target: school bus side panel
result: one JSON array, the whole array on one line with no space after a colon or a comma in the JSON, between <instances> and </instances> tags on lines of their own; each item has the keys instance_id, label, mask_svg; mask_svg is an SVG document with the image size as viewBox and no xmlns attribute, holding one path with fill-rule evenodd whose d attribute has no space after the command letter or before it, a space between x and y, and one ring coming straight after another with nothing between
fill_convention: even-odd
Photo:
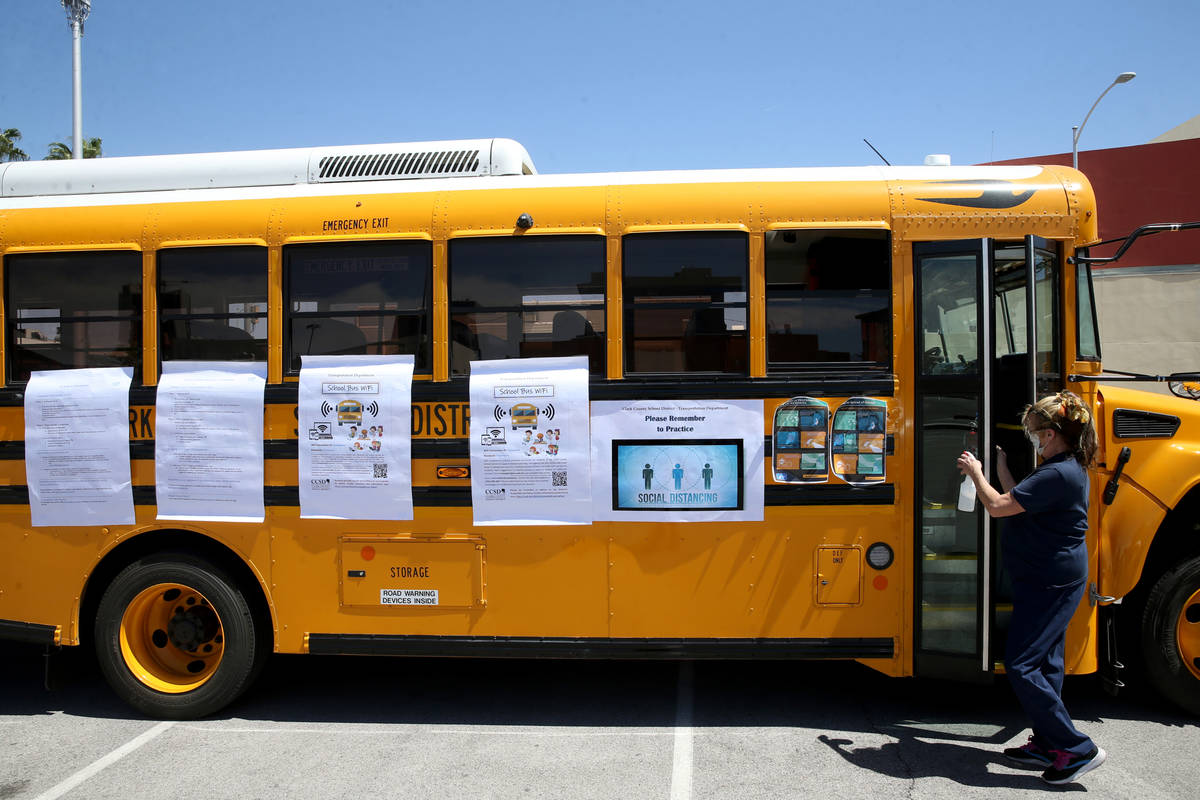
<instances>
[{"instance_id":1,"label":"school bus side panel","mask_svg":"<svg viewBox=\"0 0 1200 800\"><path fill-rule=\"evenodd\" d=\"M1120 480L1120 487L1112 505L1103 506L1101 521L1102 548L1105 555L1101 563L1100 592L1120 598L1129 593L1139 581L1149 549L1164 518L1200 482L1200 404L1191 401L1106 384L1101 390L1103 414L1102 425L1106 466L1103 475L1105 482L1110 476L1121 448L1128 447L1132 453ZM1178 429L1171 438L1119 438L1113 428L1113 416L1119 409L1147 411L1177 417L1180 421Z\"/></svg>"},{"instance_id":2,"label":"school bus side panel","mask_svg":"<svg viewBox=\"0 0 1200 800\"><path fill-rule=\"evenodd\" d=\"M598 637L608 636L607 575L604 543L595 530L566 527L497 528L473 529L470 508L416 507L415 520L391 523L301 520L296 509L275 509L272 517L273 593L280 613L279 650L300 652L305 633L451 636ZM466 598L475 588L459 568L440 570L436 563L426 579L404 580L394 568L407 564L405 544L423 545L470 541L476 554L455 556L480 560L482 597L471 597L471 605L407 606L370 605L350 599L343 586L354 579L338 557L344 545L351 556L368 546L376 551L365 564L355 563L390 586L436 589L443 596Z\"/></svg>"}]
</instances>

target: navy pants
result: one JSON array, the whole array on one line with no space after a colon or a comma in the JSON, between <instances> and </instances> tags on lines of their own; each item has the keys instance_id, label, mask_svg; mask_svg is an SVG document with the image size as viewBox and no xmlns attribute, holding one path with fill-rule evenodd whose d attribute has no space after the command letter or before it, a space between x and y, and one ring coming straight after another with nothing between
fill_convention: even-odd
<instances>
[{"instance_id":1,"label":"navy pants","mask_svg":"<svg viewBox=\"0 0 1200 800\"><path fill-rule=\"evenodd\" d=\"M1006 667L1009 681L1023 709L1032 722L1034 741L1039 747L1085 755L1095 747L1092 740L1077 730L1066 710L1061 697L1064 673L1065 633L1070 620L1076 610L1087 578L1061 587L1014 579L1012 584L1013 608L1006 649Z\"/></svg>"}]
</instances>

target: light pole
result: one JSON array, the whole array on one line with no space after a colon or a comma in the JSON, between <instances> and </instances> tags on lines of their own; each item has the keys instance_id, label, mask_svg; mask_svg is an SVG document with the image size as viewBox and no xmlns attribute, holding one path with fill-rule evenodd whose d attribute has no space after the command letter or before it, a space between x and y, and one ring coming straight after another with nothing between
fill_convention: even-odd
<instances>
[{"instance_id":1,"label":"light pole","mask_svg":"<svg viewBox=\"0 0 1200 800\"><path fill-rule=\"evenodd\" d=\"M90 13L91 0L61 0L62 5L66 11L73 36L73 124L72 159L83 159L82 124L81 56L81 40L83 33L83 25Z\"/></svg>"},{"instance_id":2,"label":"light pole","mask_svg":"<svg viewBox=\"0 0 1200 800\"><path fill-rule=\"evenodd\" d=\"M1077 126L1073 126L1073 147L1072 151L1073 161L1073 167L1078 169L1078 140L1087 121L1093 111L1103 97L1116 85L1126 83L1137 77L1135 72L1121 72L1113 81L1100 95L1090 108L1082 123Z\"/></svg>"}]
</instances>

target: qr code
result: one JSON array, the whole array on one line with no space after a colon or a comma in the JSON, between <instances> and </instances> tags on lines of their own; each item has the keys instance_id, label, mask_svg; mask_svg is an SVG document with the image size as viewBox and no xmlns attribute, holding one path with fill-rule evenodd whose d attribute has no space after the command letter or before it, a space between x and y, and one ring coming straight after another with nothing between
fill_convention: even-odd
<instances>
[{"instance_id":1,"label":"qr code","mask_svg":"<svg viewBox=\"0 0 1200 800\"><path fill-rule=\"evenodd\" d=\"M567 486L567 471L552 471L552 485L555 487L563 487Z\"/></svg>"},{"instance_id":2,"label":"qr code","mask_svg":"<svg viewBox=\"0 0 1200 800\"><path fill-rule=\"evenodd\" d=\"M374 478L387 478L388 474L387 465L386 463L373 464L373 472Z\"/></svg>"}]
</instances>

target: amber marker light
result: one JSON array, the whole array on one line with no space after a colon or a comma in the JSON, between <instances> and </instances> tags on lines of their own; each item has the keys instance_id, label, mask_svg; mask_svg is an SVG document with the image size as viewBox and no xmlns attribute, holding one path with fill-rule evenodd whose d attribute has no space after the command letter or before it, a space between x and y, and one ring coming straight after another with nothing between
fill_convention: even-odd
<instances>
[{"instance_id":1,"label":"amber marker light","mask_svg":"<svg viewBox=\"0 0 1200 800\"><path fill-rule=\"evenodd\" d=\"M469 478L470 474L470 470L469 466L463 465L455 466L441 466L437 467L436 474L439 479L462 479Z\"/></svg>"}]
</instances>

